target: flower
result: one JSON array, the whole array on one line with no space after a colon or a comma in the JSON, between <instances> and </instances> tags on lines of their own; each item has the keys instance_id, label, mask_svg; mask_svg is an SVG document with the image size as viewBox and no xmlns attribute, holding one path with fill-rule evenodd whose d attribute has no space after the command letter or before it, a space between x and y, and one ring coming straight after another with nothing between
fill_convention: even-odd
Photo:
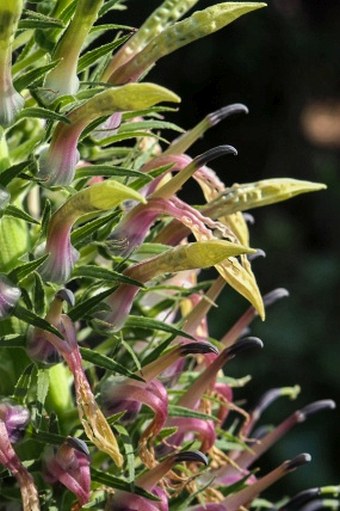
<instances>
[{"instance_id":1,"label":"flower","mask_svg":"<svg viewBox=\"0 0 340 511\"><path fill-rule=\"evenodd\" d=\"M145 498L135 494L130 494L123 491L116 491L115 495L111 498L107 507L107 511L168 511L168 500L166 494L162 488L156 485L176 464L184 462L207 464L207 459L200 451L184 451L170 456L158 464L153 468L144 473L136 479L136 486L152 493L161 500L157 502L151 501Z\"/></svg>"},{"instance_id":2,"label":"flower","mask_svg":"<svg viewBox=\"0 0 340 511\"><path fill-rule=\"evenodd\" d=\"M0 319L4 318L8 313L16 304L21 296L21 292L19 288L13 285L5 275L0 274Z\"/></svg>"},{"instance_id":3,"label":"flower","mask_svg":"<svg viewBox=\"0 0 340 511\"><path fill-rule=\"evenodd\" d=\"M218 371L231 359L240 352L252 347L263 347L263 342L259 339L254 337L250 337L238 341L234 346L224 349L215 359L196 379L178 401L177 405L188 409L197 410L205 392L214 386ZM167 439L167 445L173 448L180 446L187 432L196 432L201 440L201 449L205 452L209 450L213 445L215 440L215 428L212 421L208 421L201 419L176 417L178 418L169 418L166 424L167 427L177 427L177 432Z\"/></svg>"},{"instance_id":4,"label":"flower","mask_svg":"<svg viewBox=\"0 0 340 511\"><path fill-rule=\"evenodd\" d=\"M217 264L231 256L243 253L251 253L252 249L223 240L210 239L210 240L193 243L188 244L169 249L161 254L131 266L123 274L138 281L144 283L160 275L198 268L206 268ZM110 296L107 300L111 310L105 317L105 321L109 323L116 330L120 329L124 323L131 309L134 297L136 296L140 288L136 285L128 284L123 283Z\"/></svg>"},{"instance_id":5,"label":"flower","mask_svg":"<svg viewBox=\"0 0 340 511\"><path fill-rule=\"evenodd\" d=\"M48 483L53 484L58 481L68 488L72 492L76 495L81 506L87 503L90 497L90 485L91 481L90 472L90 461L89 452L85 442L77 438L68 437L64 443L57 449L53 447L49 446L45 449L43 460L44 469L43 474L44 478Z\"/></svg>"},{"instance_id":6,"label":"flower","mask_svg":"<svg viewBox=\"0 0 340 511\"><path fill-rule=\"evenodd\" d=\"M41 153L39 163L40 170L39 175L40 179L48 185L68 185L74 180L75 168L79 160L79 153L77 149L78 140L82 132L91 122L104 116L108 116L114 112L120 112L147 108L164 101L179 102L180 98L169 90L151 83L140 83L107 89L97 94L78 107L71 111L67 116L68 123L60 121L54 131L50 145Z\"/></svg>"},{"instance_id":7,"label":"flower","mask_svg":"<svg viewBox=\"0 0 340 511\"><path fill-rule=\"evenodd\" d=\"M116 181L108 180L95 184L76 193L67 200L54 214L51 218L49 223L45 250L48 255L47 259L43 264L40 269L41 274L48 280L59 283L66 283L79 256L77 250L72 246L70 236L73 225L78 218L92 211L97 212L104 211L115 207L121 202L130 198L137 200L145 201L145 199L136 191Z\"/></svg>"},{"instance_id":8,"label":"flower","mask_svg":"<svg viewBox=\"0 0 340 511\"><path fill-rule=\"evenodd\" d=\"M20 489L22 501L23 511L39 511L40 509L38 493L33 479L31 475L22 463L12 446L12 444L19 438L29 419L29 411L20 406L11 404L3 401L0 405L0 463L11 472L16 479Z\"/></svg>"},{"instance_id":9,"label":"flower","mask_svg":"<svg viewBox=\"0 0 340 511\"><path fill-rule=\"evenodd\" d=\"M53 60L59 60L56 66L47 74L44 85L46 89L50 89L47 94L51 100L58 96L68 94L74 94L78 91L79 85L79 80L77 76L77 69L79 56L85 40L92 26L97 18L99 10L103 4L103 0L78 0L75 13L65 32L59 40L52 57Z\"/></svg>"},{"instance_id":10,"label":"flower","mask_svg":"<svg viewBox=\"0 0 340 511\"><path fill-rule=\"evenodd\" d=\"M12 64L12 45L19 20L22 12L23 4L23 0L3 0L0 5L0 125L4 127L10 126L13 122L17 114L22 108L24 104L24 99L15 89L13 85L11 68Z\"/></svg>"},{"instance_id":11,"label":"flower","mask_svg":"<svg viewBox=\"0 0 340 511\"><path fill-rule=\"evenodd\" d=\"M70 291L64 290L60 290L56 295L50 307L48 318L50 323L59 330L63 337L63 339L47 331L38 328L34 328L31 338L31 346L37 338L37 342L41 343L44 335L46 342L50 342L64 359L73 375L79 417L85 432L91 442L100 450L106 453L110 456L117 466L121 466L124 461L120 453L117 441L111 429L97 403L95 399L82 365L82 360L76 336L76 329L70 318L66 315L62 314L63 300L70 302Z\"/></svg>"}]
</instances>

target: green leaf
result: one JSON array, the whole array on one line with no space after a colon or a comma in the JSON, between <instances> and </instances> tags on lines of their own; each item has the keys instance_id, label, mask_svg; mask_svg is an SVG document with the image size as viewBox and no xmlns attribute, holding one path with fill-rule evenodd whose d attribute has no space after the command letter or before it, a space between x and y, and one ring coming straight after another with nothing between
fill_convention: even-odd
<instances>
[{"instance_id":1,"label":"green leaf","mask_svg":"<svg viewBox=\"0 0 340 511\"><path fill-rule=\"evenodd\" d=\"M27 339L26 336L9 334L0 339L0 347L13 348L25 348Z\"/></svg>"},{"instance_id":2,"label":"green leaf","mask_svg":"<svg viewBox=\"0 0 340 511\"><path fill-rule=\"evenodd\" d=\"M99 353L91 349L81 347L80 350L83 360L89 362L98 367L104 368L111 372L120 374L129 378L134 379L139 381L143 381L143 379L137 376L131 371L120 363L116 362L109 357L105 355Z\"/></svg>"},{"instance_id":3,"label":"green leaf","mask_svg":"<svg viewBox=\"0 0 340 511\"><path fill-rule=\"evenodd\" d=\"M65 339L62 335L58 330L45 320L36 315L34 312L30 311L19 305L17 305L12 312L12 315L23 321L28 324L43 330L45 330L55 335L61 339Z\"/></svg>"},{"instance_id":4,"label":"green leaf","mask_svg":"<svg viewBox=\"0 0 340 511\"><path fill-rule=\"evenodd\" d=\"M3 214L9 216L21 219L26 221L26 222L39 225L39 222L30 215L21 209L13 205L8 205Z\"/></svg>"},{"instance_id":5,"label":"green leaf","mask_svg":"<svg viewBox=\"0 0 340 511\"><path fill-rule=\"evenodd\" d=\"M45 311L46 304L44 284L42 279L39 273L38 272L34 272L34 293L33 297L34 305L34 309L37 315L44 315Z\"/></svg>"},{"instance_id":6,"label":"green leaf","mask_svg":"<svg viewBox=\"0 0 340 511\"><path fill-rule=\"evenodd\" d=\"M22 280L28 276L41 266L43 262L47 259L48 255L45 254L41 257L32 261L19 265L9 272L8 277L13 283L18 283Z\"/></svg>"},{"instance_id":7,"label":"green leaf","mask_svg":"<svg viewBox=\"0 0 340 511\"><path fill-rule=\"evenodd\" d=\"M102 280L106 282L121 282L137 286L144 286L137 281L126 276L118 272L97 266L93 265L80 265L74 269L72 274L72 278L80 278L78 277L86 278L90 278Z\"/></svg>"},{"instance_id":8,"label":"green leaf","mask_svg":"<svg viewBox=\"0 0 340 511\"><path fill-rule=\"evenodd\" d=\"M76 321L83 318L88 316L91 311L102 301L109 296L117 288L115 286L104 291L81 302L71 309L68 314L73 321Z\"/></svg>"},{"instance_id":9,"label":"green leaf","mask_svg":"<svg viewBox=\"0 0 340 511\"><path fill-rule=\"evenodd\" d=\"M168 410L169 416L174 417L183 417L200 419L205 420L212 420L217 421L218 419L212 415L199 412L180 406L170 404Z\"/></svg>"},{"instance_id":10,"label":"green leaf","mask_svg":"<svg viewBox=\"0 0 340 511\"><path fill-rule=\"evenodd\" d=\"M119 435L120 442L123 443L125 454L125 459L128 472L128 482L133 485L135 478L135 459L131 436L127 430L123 426L119 424L115 424L115 429Z\"/></svg>"},{"instance_id":11,"label":"green leaf","mask_svg":"<svg viewBox=\"0 0 340 511\"><path fill-rule=\"evenodd\" d=\"M124 328L137 328L149 330L163 331L176 335L190 339L194 339L194 337L187 333L177 328L170 324L165 323L165 322L145 317L129 315L124 325Z\"/></svg>"},{"instance_id":12,"label":"green leaf","mask_svg":"<svg viewBox=\"0 0 340 511\"><path fill-rule=\"evenodd\" d=\"M92 236L93 234L97 232L100 227L104 226L119 215L119 212L114 211L106 215L104 215L94 220L88 222L84 225L74 230L71 235L72 244L77 248L80 248L81 243L85 240Z\"/></svg>"},{"instance_id":13,"label":"green leaf","mask_svg":"<svg viewBox=\"0 0 340 511\"><path fill-rule=\"evenodd\" d=\"M60 121L69 124L70 122L66 116L49 109L40 107L32 107L30 108L26 108L21 111L18 116L18 119L28 118L30 117L35 118L39 118L48 120L53 121Z\"/></svg>"},{"instance_id":14,"label":"green leaf","mask_svg":"<svg viewBox=\"0 0 340 511\"><path fill-rule=\"evenodd\" d=\"M31 160L28 160L21 162L12 166L0 173L0 186L5 187L15 178L22 172L26 169L30 170L35 167L34 166L34 162L30 161Z\"/></svg>"},{"instance_id":15,"label":"green leaf","mask_svg":"<svg viewBox=\"0 0 340 511\"><path fill-rule=\"evenodd\" d=\"M13 394L13 398L17 403L21 404L25 404L27 397L28 392L30 388L32 379L36 373L36 368L35 364L29 364L24 370L18 380L15 386Z\"/></svg>"},{"instance_id":16,"label":"green leaf","mask_svg":"<svg viewBox=\"0 0 340 511\"><path fill-rule=\"evenodd\" d=\"M44 237L45 236L47 235L48 227L52 213L51 201L48 199L46 199L42 213L41 220L41 233Z\"/></svg>"},{"instance_id":17,"label":"green leaf","mask_svg":"<svg viewBox=\"0 0 340 511\"><path fill-rule=\"evenodd\" d=\"M19 22L18 29L27 28L64 28L64 25L60 19L54 18L43 14L39 12L28 9L23 9L23 16ZM33 26L29 26L30 21L31 22L39 23Z\"/></svg>"},{"instance_id":18,"label":"green leaf","mask_svg":"<svg viewBox=\"0 0 340 511\"><path fill-rule=\"evenodd\" d=\"M106 1L99 11L99 13L98 17L102 17L108 12L111 10L117 9L121 8L120 4L120 0L110 0ZM117 3L118 5L119 6L115 7Z\"/></svg>"},{"instance_id":19,"label":"green leaf","mask_svg":"<svg viewBox=\"0 0 340 511\"><path fill-rule=\"evenodd\" d=\"M137 486L131 487L133 486L129 483L112 475L107 472L103 472L94 468L91 468L91 477L92 481L94 481L114 489L124 491L130 493L134 493L148 499L152 501L158 502L159 500L156 496L152 494L147 492L141 488Z\"/></svg>"},{"instance_id":20,"label":"green leaf","mask_svg":"<svg viewBox=\"0 0 340 511\"><path fill-rule=\"evenodd\" d=\"M175 131L180 133L184 133L186 131L181 128L175 124L170 122L165 121L161 121L152 119L153 120L148 120L128 123L124 123L118 128L118 134L131 132L136 131L153 129L158 130L163 130L167 129Z\"/></svg>"},{"instance_id":21,"label":"green leaf","mask_svg":"<svg viewBox=\"0 0 340 511\"><path fill-rule=\"evenodd\" d=\"M54 61L48 64L34 69L24 74L15 80L14 83L16 90L20 91L28 87L32 87L36 85L46 74L50 70L54 68L58 63L58 61Z\"/></svg>"},{"instance_id":22,"label":"green leaf","mask_svg":"<svg viewBox=\"0 0 340 511\"><path fill-rule=\"evenodd\" d=\"M148 176L141 172L135 170L119 167L107 165L99 165L91 165L79 168L76 172L76 179L81 178L89 178L95 176L114 177L112 176L127 177L137 177L144 178L146 177L148 181L152 181L152 177ZM0 180L1 183L1 177Z\"/></svg>"},{"instance_id":23,"label":"green leaf","mask_svg":"<svg viewBox=\"0 0 340 511\"><path fill-rule=\"evenodd\" d=\"M110 53L126 41L130 36L125 36L116 41L109 43L105 44L87 52L79 58L77 70L78 73L86 69L93 64L99 59L104 56Z\"/></svg>"},{"instance_id":24,"label":"green leaf","mask_svg":"<svg viewBox=\"0 0 340 511\"><path fill-rule=\"evenodd\" d=\"M49 388L49 377L47 369L39 369L37 375L37 402L36 411L37 415L35 423L37 428L40 429L42 419L42 415Z\"/></svg>"}]
</instances>

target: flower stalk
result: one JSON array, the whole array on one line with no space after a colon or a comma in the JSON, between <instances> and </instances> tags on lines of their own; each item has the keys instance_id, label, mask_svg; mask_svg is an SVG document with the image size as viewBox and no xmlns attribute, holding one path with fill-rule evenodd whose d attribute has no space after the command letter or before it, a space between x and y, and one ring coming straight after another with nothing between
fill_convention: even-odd
<instances>
[{"instance_id":1,"label":"flower stalk","mask_svg":"<svg viewBox=\"0 0 340 511\"><path fill-rule=\"evenodd\" d=\"M2 0L0 7L0 125L4 127L10 126L14 121L17 114L24 106L24 99L15 89L13 85L12 72L12 47L16 30L23 8L23 0Z\"/></svg>"}]
</instances>

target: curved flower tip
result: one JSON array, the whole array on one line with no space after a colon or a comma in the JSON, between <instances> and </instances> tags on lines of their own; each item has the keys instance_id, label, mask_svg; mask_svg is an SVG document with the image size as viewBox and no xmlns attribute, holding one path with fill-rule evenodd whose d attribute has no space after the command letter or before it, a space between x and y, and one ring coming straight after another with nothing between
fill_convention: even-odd
<instances>
[{"instance_id":1,"label":"curved flower tip","mask_svg":"<svg viewBox=\"0 0 340 511\"><path fill-rule=\"evenodd\" d=\"M66 440L57 450L50 446L46 449L43 460L44 468L44 479L51 484L59 482L65 486L78 497L80 505L84 505L89 501L90 495L90 485L91 481L90 472L90 461L88 448L84 442L77 438L68 437Z\"/></svg>"},{"instance_id":2,"label":"curved flower tip","mask_svg":"<svg viewBox=\"0 0 340 511\"><path fill-rule=\"evenodd\" d=\"M16 304L21 296L21 292L19 288L13 285L7 278L7 277L0 273L0 319L4 318L8 313Z\"/></svg>"}]
</instances>

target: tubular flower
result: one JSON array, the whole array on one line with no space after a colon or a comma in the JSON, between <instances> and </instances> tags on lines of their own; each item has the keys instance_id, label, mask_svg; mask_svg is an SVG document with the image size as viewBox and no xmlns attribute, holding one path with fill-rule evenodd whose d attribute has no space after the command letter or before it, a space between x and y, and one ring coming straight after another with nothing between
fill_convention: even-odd
<instances>
[{"instance_id":1,"label":"tubular flower","mask_svg":"<svg viewBox=\"0 0 340 511\"><path fill-rule=\"evenodd\" d=\"M60 122L54 131L50 146L40 155L40 170L39 177L49 185L69 185L74 179L75 167L79 160L79 153L77 149L78 140L84 129L93 121L101 117L110 115L111 113L148 108L162 101L179 102L180 98L169 90L151 83L139 83L108 89L94 96L77 108L73 110L67 115L68 123Z\"/></svg>"},{"instance_id":2,"label":"tubular flower","mask_svg":"<svg viewBox=\"0 0 340 511\"><path fill-rule=\"evenodd\" d=\"M194 410L198 408L201 400L205 392L214 386L217 375L219 371L226 363L240 352L252 347L264 347L262 342L259 338L250 337L241 340L233 346L222 351L219 355L200 375L183 395L179 399L177 405ZM169 418L166 425L169 427L177 427L178 431L166 441L168 445L174 447L180 446L187 432L197 432L202 444L200 448L204 451L208 451L213 445L215 440L215 430L213 422L194 418L178 418Z\"/></svg>"},{"instance_id":3,"label":"tubular flower","mask_svg":"<svg viewBox=\"0 0 340 511\"><path fill-rule=\"evenodd\" d=\"M173 248L155 257L148 259L130 267L125 271L125 275L142 283L145 283L154 278L165 273L170 273L199 268L206 268L216 264L232 255L237 255L244 252L248 253L253 251L243 246L220 240L208 240L208 241L192 243ZM112 311L106 315L105 320L118 330L123 324L132 307L133 300L140 288L130 284L122 284L110 296L107 301Z\"/></svg>"},{"instance_id":4,"label":"tubular flower","mask_svg":"<svg viewBox=\"0 0 340 511\"><path fill-rule=\"evenodd\" d=\"M76 495L81 506L88 502L90 497L90 485L91 481L90 472L90 455L86 444L81 440L77 438L68 437L64 443L57 449L49 445L45 451L43 459L44 469L43 475L46 482L53 484L59 482L65 486Z\"/></svg>"},{"instance_id":5,"label":"tubular flower","mask_svg":"<svg viewBox=\"0 0 340 511\"><path fill-rule=\"evenodd\" d=\"M40 509L38 493L31 475L23 465L13 448L12 444L19 438L29 419L29 413L25 408L5 402L0 404L0 464L10 471L17 481L20 489L22 501L23 511L39 511Z\"/></svg>"},{"instance_id":6,"label":"tubular flower","mask_svg":"<svg viewBox=\"0 0 340 511\"><path fill-rule=\"evenodd\" d=\"M36 339L41 343L44 335L47 342L50 342L64 359L73 375L77 405L80 420L89 439L99 450L108 454L118 466L122 465L123 459L119 451L117 441L110 427L96 402L82 365L82 360L77 341L75 327L68 315L62 314L62 307L64 299L70 303L70 291L62 290L57 293L54 300L51 305L48 318L50 323L57 328L63 337L62 339L47 331L36 328L33 331L30 342L32 347Z\"/></svg>"},{"instance_id":7,"label":"tubular flower","mask_svg":"<svg viewBox=\"0 0 340 511\"><path fill-rule=\"evenodd\" d=\"M245 312L221 339L221 343L226 347L230 346L235 343L237 339L241 337L244 333L253 320L258 314L257 310L251 305ZM263 302L265 307L270 306L275 303L282 298L289 296L289 292L283 288L277 288L263 296Z\"/></svg>"},{"instance_id":8,"label":"tubular flower","mask_svg":"<svg viewBox=\"0 0 340 511\"><path fill-rule=\"evenodd\" d=\"M0 274L0 319L4 318L11 309L15 306L19 299L21 295L20 289L12 284L4 275Z\"/></svg>"},{"instance_id":9,"label":"tubular flower","mask_svg":"<svg viewBox=\"0 0 340 511\"><path fill-rule=\"evenodd\" d=\"M23 7L23 0L2 0L0 6L0 124L4 127L10 126L13 122L17 113L21 110L24 105L24 99L14 88L12 80L12 73L11 69L12 63L12 45L17 27Z\"/></svg>"},{"instance_id":10,"label":"tubular flower","mask_svg":"<svg viewBox=\"0 0 340 511\"><path fill-rule=\"evenodd\" d=\"M155 467L147 471L136 479L136 486L152 493L160 499L160 502L152 501L138 495L121 491L117 491L106 507L106 511L168 511L168 500L164 491L157 484L176 464L184 462L197 463L202 463L207 465L208 461L204 455L198 451L184 451L179 453L169 456Z\"/></svg>"},{"instance_id":11,"label":"tubular flower","mask_svg":"<svg viewBox=\"0 0 340 511\"><path fill-rule=\"evenodd\" d=\"M203 343L195 342L183 345L179 345L169 351L156 360L143 367L136 375L144 380L142 381L134 380L130 378L123 379L113 378L109 378L103 386L102 391L103 408L104 412L107 416L122 411L127 411L124 417L128 420L133 419L138 412L143 404L147 406L153 410L155 414L154 420L143 434L143 438L155 437L160 431L166 422L168 414L168 398L166 389L161 382L155 379L158 375L178 361L181 358L191 354L195 354L216 353L216 348L212 345L208 343Z\"/></svg>"},{"instance_id":12,"label":"tubular flower","mask_svg":"<svg viewBox=\"0 0 340 511\"><path fill-rule=\"evenodd\" d=\"M78 91L79 85L79 80L77 76L77 66L80 53L85 40L90 30L98 15L99 10L102 5L104 0L79 0L76 6L76 10L73 18L57 45L52 57L55 60L59 60L58 65L48 73L45 82L45 88L50 89L49 94L53 99L58 96L66 94L74 94Z\"/></svg>"},{"instance_id":13,"label":"tubular flower","mask_svg":"<svg viewBox=\"0 0 340 511\"><path fill-rule=\"evenodd\" d=\"M265 452L275 443L287 433L296 425L303 422L312 415L321 411L329 409L334 409L336 405L333 400L321 400L310 404L295 412L286 419L273 430L263 436L258 442L251 446L251 450L242 452L235 460L237 464L237 467L231 466L225 466L213 472L216 477L235 475L241 471L245 471L249 467Z\"/></svg>"},{"instance_id":14,"label":"tubular flower","mask_svg":"<svg viewBox=\"0 0 340 511\"><path fill-rule=\"evenodd\" d=\"M48 259L44 262L40 270L43 276L48 280L59 283L65 283L68 279L72 271L73 267L79 256L78 253L71 244L70 236L73 225L78 218L90 212L98 212L108 210L115 207L121 202L127 199L131 199L140 200L144 203L144 198L137 192L130 188L115 181L108 180L103 182L95 184L75 194L64 203L54 214L51 218L48 228L47 238L45 251L48 255Z\"/></svg>"},{"instance_id":15,"label":"tubular flower","mask_svg":"<svg viewBox=\"0 0 340 511\"><path fill-rule=\"evenodd\" d=\"M311 456L306 453L302 453L291 460L287 460L278 467L252 484L239 491L236 493L229 495L221 502L217 504L213 503L191 507L188 511L236 511L241 507L246 506L265 490L284 476L301 466L311 461Z\"/></svg>"},{"instance_id":16,"label":"tubular flower","mask_svg":"<svg viewBox=\"0 0 340 511\"><path fill-rule=\"evenodd\" d=\"M123 219L112 234L111 238L124 241L125 250L123 251L123 255L129 255L136 247L142 243L150 227L160 215L167 214L174 217L185 225L194 233L198 239L208 239L213 237L212 233L204 226L207 225L213 229L225 231L224 225L212 222L208 217L202 216L198 211L174 196L174 195L191 176L203 165L212 160L225 154L237 154L235 149L232 146L224 145L212 149L198 156L189 162L184 158L179 161L175 161L176 169L181 169L181 172L154 191L148 198L148 204L144 206L138 205L131 210ZM165 164L167 160L174 161L173 157L164 159L162 158L157 159L156 166Z\"/></svg>"}]
</instances>

